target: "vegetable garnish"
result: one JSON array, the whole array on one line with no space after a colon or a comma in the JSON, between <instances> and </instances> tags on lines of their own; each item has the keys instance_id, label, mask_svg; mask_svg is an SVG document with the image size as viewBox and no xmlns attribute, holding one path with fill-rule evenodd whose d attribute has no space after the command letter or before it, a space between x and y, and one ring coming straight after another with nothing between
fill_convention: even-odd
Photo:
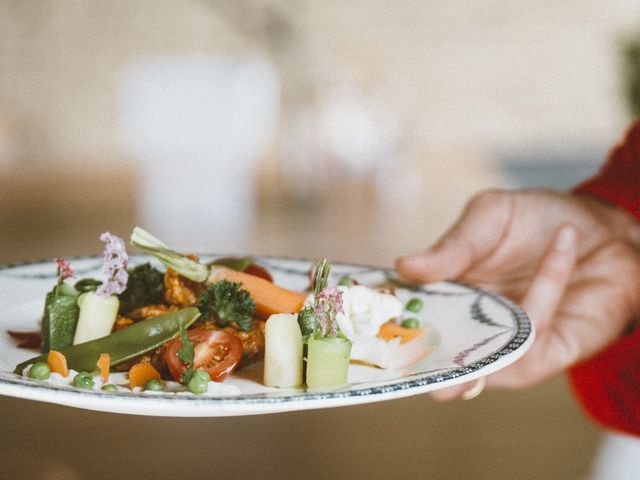
<instances>
[{"instance_id":1,"label":"vegetable garnish","mask_svg":"<svg viewBox=\"0 0 640 480\"><path fill-rule=\"evenodd\" d=\"M64 282L65 278L70 278L73 273L67 263L62 259L56 259L58 273L58 282L46 296L41 331L41 350L44 354L51 349L59 349L72 344L79 316L79 308L77 304L77 300L79 293L74 287Z\"/></svg>"},{"instance_id":2,"label":"vegetable garnish","mask_svg":"<svg viewBox=\"0 0 640 480\"><path fill-rule=\"evenodd\" d=\"M193 369L198 370L203 370L208 373L212 381L221 382L236 368L242 357L243 346L241 341L235 336L223 330L214 330L203 328L187 330L188 339L194 344L194 352ZM177 355L182 346L182 340L178 337L168 343L164 355L167 366L174 380L181 381L186 367ZM195 376L195 371L191 379Z\"/></svg>"},{"instance_id":3,"label":"vegetable garnish","mask_svg":"<svg viewBox=\"0 0 640 480\"><path fill-rule=\"evenodd\" d=\"M90 278L86 278L76 282L74 286L77 291L81 293L91 292L96 290L103 282L102 281Z\"/></svg>"},{"instance_id":4,"label":"vegetable garnish","mask_svg":"<svg viewBox=\"0 0 640 480\"><path fill-rule=\"evenodd\" d=\"M301 311L298 316L298 322L307 345L306 358L306 383L310 389L337 388L346 384L352 343L341 331L337 319L338 315L344 314L343 301L343 291L336 287L327 287L330 268L330 262L326 259L322 259L317 262L312 279L313 300L311 304Z\"/></svg>"},{"instance_id":5,"label":"vegetable garnish","mask_svg":"<svg viewBox=\"0 0 640 480\"><path fill-rule=\"evenodd\" d=\"M57 267L58 284L61 284L65 280L69 278L75 278L75 275L69 263L63 257L59 257L55 259Z\"/></svg>"},{"instance_id":6,"label":"vegetable garnish","mask_svg":"<svg viewBox=\"0 0 640 480\"><path fill-rule=\"evenodd\" d=\"M104 298L114 295L121 294L126 288L128 277L127 267L129 262L129 259L125 249L124 241L120 238L105 231L99 238L106 243L103 253L103 272L108 280L97 288L96 293Z\"/></svg>"},{"instance_id":7,"label":"vegetable garnish","mask_svg":"<svg viewBox=\"0 0 640 480\"><path fill-rule=\"evenodd\" d=\"M326 258L318 260L314 269L312 283L312 290L314 295L318 295L321 291L327 287L328 283L328 279L330 271L330 263Z\"/></svg>"},{"instance_id":8,"label":"vegetable garnish","mask_svg":"<svg viewBox=\"0 0 640 480\"><path fill-rule=\"evenodd\" d=\"M78 303L80 310L74 337L73 344L79 344L109 335L113 328L116 319L120 304L118 296L126 289L128 278L127 268L129 261L125 248L124 240L105 231L99 238L106 243L103 253L102 273L108 278L105 282L100 284L95 291L88 291L79 296Z\"/></svg>"},{"instance_id":9,"label":"vegetable garnish","mask_svg":"<svg viewBox=\"0 0 640 480\"><path fill-rule=\"evenodd\" d=\"M180 381L183 385L187 385L191 379L193 374L193 367L195 359L195 356L193 344L187 334L185 326L181 325L179 334L181 345L181 347L176 356L182 361L186 368L181 376Z\"/></svg>"},{"instance_id":10,"label":"vegetable garnish","mask_svg":"<svg viewBox=\"0 0 640 480\"><path fill-rule=\"evenodd\" d=\"M401 344L408 342L420 336L424 333L424 329L417 327L407 327L403 325L399 325L394 322L386 322L381 326L378 334L380 338L386 341L390 341L395 338L399 338Z\"/></svg>"},{"instance_id":11,"label":"vegetable garnish","mask_svg":"<svg viewBox=\"0 0 640 480\"><path fill-rule=\"evenodd\" d=\"M222 280L208 286L206 290L202 293L199 300L198 307L204 320L215 319L217 324L221 327L225 327L230 322L235 322L239 329L245 331L249 331L253 325L253 317L256 308L256 304L248 291L243 289L241 284L226 280Z\"/></svg>"},{"instance_id":12,"label":"vegetable garnish","mask_svg":"<svg viewBox=\"0 0 640 480\"><path fill-rule=\"evenodd\" d=\"M135 227L130 238L131 243L158 259L166 265L185 277L193 281L202 283L207 279L209 272L206 266L196 261L189 258L185 255L171 249L161 241L140 227Z\"/></svg>"},{"instance_id":13,"label":"vegetable garnish","mask_svg":"<svg viewBox=\"0 0 640 480\"><path fill-rule=\"evenodd\" d=\"M47 362L52 372L57 373L64 377L67 377L69 373L66 357L60 352L55 350L50 350L47 357Z\"/></svg>"},{"instance_id":14,"label":"vegetable garnish","mask_svg":"<svg viewBox=\"0 0 640 480\"><path fill-rule=\"evenodd\" d=\"M256 304L256 315L264 319L275 313L292 313L300 311L304 303L305 295L276 285L262 275L255 275L248 273L251 267L247 267L247 272L240 271L221 265L214 264L206 266L172 249L149 233L136 226L131 237L131 243L154 257L179 274L195 282L213 284L221 280L226 280L242 284L242 288L248 291Z\"/></svg>"},{"instance_id":15,"label":"vegetable garnish","mask_svg":"<svg viewBox=\"0 0 640 480\"><path fill-rule=\"evenodd\" d=\"M322 290L327 287L330 268L330 262L326 259L319 259L311 273L311 288L314 298L319 295ZM298 315L298 321L302 334L305 338L305 343L309 336L321 329L319 318L313 305L310 305L301 310Z\"/></svg>"},{"instance_id":16,"label":"vegetable garnish","mask_svg":"<svg viewBox=\"0 0 640 480\"><path fill-rule=\"evenodd\" d=\"M129 388L143 387L152 379L158 380L162 379L160 373L151 365L147 363L137 363L131 367L128 374L129 378Z\"/></svg>"},{"instance_id":17,"label":"vegetable garnish","mask_svg":"<svg viewBox=\"0 0 640 480\"><path fill-rule=\"evenodd\" d=\"M319 334L323 337L330 336L335 337L339 330L337 319L337 315L343 313L342 291L335 287L327 287L322 290L316 295L313 309L320 328Z\"/></svg>"},{"instance_id":18,"label":"vegetable garnish","mask_svg":"<svg viewBox=\"0 0 640 480\"><path fill-rule=\"evenodd\" d=\"M162 302L164 289L164 274L155 268L149 263L145 263L135 267L129 271L129 277L126 288L119 297L120 301L120 313L124 315L138 308L151 304L157 304Z\"/></svg>"},{"instance_id":19,"label":"vegetable garnish","mask_svg":"<svg viewBox=\"0 0 640 480\"><path fill-rule=\"evenodd\" d=\"M209 278L207 279L207 283L214 283L221 280L227 280L241 284L243 289L247 290L256 304L256 316L265 319L269 318L271 314L282 313L297 313L302 309L306 295L301 293L284 288L273 283L261 277L247 273L234 270L223 266L215 265L211 265Z\"/></svg>"},{"instance_id":20,"label":"vegetable garnish","mask_svg":"<svg viewBox=\"0 0 640 480\"><path fill-rule=\"evenodd\" d=\"M303 382L303 339L295 314L274 314L267 321L265 327L265 353L263 379L265 386L288 388L300 386Z\"/></svg>"},{"instance_id":21,"label":"vegetable garnish","mask_svg":"<svg viewBox=\"0 0 640 480\"><path fill-rule=\"evenodd\" d=\"M100 356L96 364L100 372L101 378L102 383L106 383L109 379L110 361L110 356L107 352L100 355Z\"/></svg>"},{"instance_id":22,"label":"vegetable garnish","mask_svg":"<svg viewBox=\"0 0 640 480\"><path fill-rule=\"evenodd\" d=\"M313 311L318 322L320 328L307 339L307 357L306 380L308 387L313 389L328 388L336 388L347 384L348 369L352 344L350 340L340 331L337 321L337 315L343 313L342 291L335 287L327 287L319 292L315 297Z\"/></svg>"},{"instance_id":23,"label":"vegetable garnish","mask_svg":"<svg viewBox=\"0 0 640 480\"><path fill-rule=\"evenodd\" d=\"M104 337L91 341L61 349L61 353L66 357L69 367L77 371L93 371L101 353L110 353L112 367L137 357L162 345L176 336L181 325L190 326L200 315L196 307L188 307L181 310L164 314L137 322L130 326ZM45 361L48 356L42 355L18 364L14 370L16 374L21 374L25 367L38 361Z\"/></svg>"}]
</instances>

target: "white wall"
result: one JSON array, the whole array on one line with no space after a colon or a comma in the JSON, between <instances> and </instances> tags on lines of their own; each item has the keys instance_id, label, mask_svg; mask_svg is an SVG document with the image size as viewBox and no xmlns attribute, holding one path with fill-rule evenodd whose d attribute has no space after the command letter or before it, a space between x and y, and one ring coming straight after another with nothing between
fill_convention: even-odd
<instances>
[{"instance_id":1,"label":"white wall","mask_svg":"<svg viewBox=\"0 0 640 480\"><path fill-rule=\"evenodd\" d=\"M150 54L232 53L248 48L269 50L286 79L299 75L298 87L304 103L305 88L322 92L329 85L341 85L350 76L372 102L381 105L401 122L404 143L413 153L460 145L473 149L527 143L593 142L607 144L615 140L628 120L619 87L618 43L621 36L640 29L640 5L637 0L570 0L566 1L496 0L478 2L457 0L394 2L379 0L305 0L293 4L284 0L235 2L235 15L229 16L224 2L192 0L166 0L154 1L6 0L0 6L0 140L28 159L78 161L126 159L129 154L119 140L118 74L131 59ZM272 19L271 26L289 25L288 39L277 39L265 48L263 32L252 32L248 19L255 10Z\"/></svg>"}]
</instances>

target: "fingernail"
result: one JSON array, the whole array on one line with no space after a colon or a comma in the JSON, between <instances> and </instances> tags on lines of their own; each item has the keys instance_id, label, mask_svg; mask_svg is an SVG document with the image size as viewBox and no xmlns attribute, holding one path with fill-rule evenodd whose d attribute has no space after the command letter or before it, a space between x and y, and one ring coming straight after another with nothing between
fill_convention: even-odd
<instances>
[{"instance_id":1,"label":"fingernail","mask_svg":"<svg viewBox=\"0 0 640 480\"><path fill-rule=\"evenodd\" d=\"M555 248L560 251L565 251L570 249L575 243L576 233L574 228L570 226L564 226L560 231L556 240Z\"/></svg>"}]
</instances>

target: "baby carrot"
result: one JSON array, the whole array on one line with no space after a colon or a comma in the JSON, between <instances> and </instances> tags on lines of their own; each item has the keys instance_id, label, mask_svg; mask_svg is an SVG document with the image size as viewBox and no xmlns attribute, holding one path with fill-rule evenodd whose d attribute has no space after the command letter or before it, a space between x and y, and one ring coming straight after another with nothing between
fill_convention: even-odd
<instances>
[{"instance_id":1,"label":"baby carrot","mask_svg":"<svg viewBox=\"0 0 640 480\"><path fill-rule=\"evenodd\" d=\"M306 295L301 293L286 289L264 279L247 273L238 271L219 265L211 265L210 272L207 283L211 284L221 280L226 280L242 284L242 287L249 292L256 305L256 314L263 319L269 318L271 314L286 313L297 313L302 309Z\"/></svg>"}]
</instances>

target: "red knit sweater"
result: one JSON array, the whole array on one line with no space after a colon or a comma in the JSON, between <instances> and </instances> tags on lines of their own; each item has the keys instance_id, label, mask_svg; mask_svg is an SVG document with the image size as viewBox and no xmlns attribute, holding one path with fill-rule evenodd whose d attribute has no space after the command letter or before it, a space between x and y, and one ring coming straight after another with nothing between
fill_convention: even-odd
<instances>
[{"instance_id":1,"label":"red knit sweater","mask_svg":"<svg viewBox=\"0 0 640 480\"><path fill-rule=\"evenodd\" d=\"M573 389L586 410L597 422L608 428L640 436L640 327L595 356L575 366L570 370L569 375ZM599 173L579 186L576 191L597 196L613 203L627 210L640 220L640 122L636 122L631 128L622 144L613 149L607 162Z\"/></svg>"}]
</instances>

